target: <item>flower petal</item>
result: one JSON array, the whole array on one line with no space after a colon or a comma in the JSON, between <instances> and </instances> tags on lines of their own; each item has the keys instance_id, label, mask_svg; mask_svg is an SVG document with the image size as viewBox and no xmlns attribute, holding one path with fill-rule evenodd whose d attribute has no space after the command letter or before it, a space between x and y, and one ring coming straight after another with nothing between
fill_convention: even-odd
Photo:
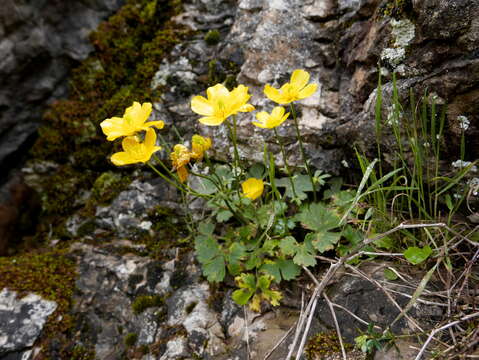
<instances>
[{"instance_id":1,"label":"flower petal","mask_svg":"<svg viewBox=\"0 0 479 360\"><path fill-rule=\"evenodd\" d=\"M276 106L272 111L271 116L277 118L281 118L283 115L285 111L285 108L281 106Z\"/></svg>"},{"instance_id":2,"label":"flower petal","mask_svg":"<svg viewBox=\"0 0 479 360\"><path fill-rule=\"evenodd\" d=\"M207 88L207 94L208 100L210 100L218 98L225 98L229 96L230 94L229 90L223 85L221 84L217 84L212 87Z\"/></svg>"},{"instance_id":3,"label":"flower petal","mask_svg":"<svg viewBox=\"0 0 479 360\"><path fill-rule=\"evenodd\" d=\"M144 127L145 131L148 127L156 127L158 129L163 129L165 124L163 124L165 123L161 120L157 121L151 121L144 123Z\"/></svg>"},{"instance_id":4,"label":"flower petal","mask_svg":"<svg viewBox=\"0 0 479 360\"><path fill-rule=\"evenodd\" d=\"M131 124L132 126L141 127L145 121L149 118L152 110L152 104L147 102L142 104L134 101L133 105L126 109L124 116L125 120Z\"/></svg>"},{"instance_id":5,"label":"flower petal","mask_svg":"<svg viewBox=\"0 0 479 360\"><path fill-rule=\"evenodd\" d=\"M304 88L307 84L310 78L310 77L309 73L305 71L300 69L295 69L297 70L294 70L291 76L291 80L290 82L293 87L298 91L299 91Z\"/></svg>"},{"instance_id":6,"label":"flower petal","mask_svg":"<svg viewBox=\"0 0 479 360\"><path fill-rule=\"evenodd\" d=\"M145 144L146 149L151 150L155 147L156 141L156 133L154 129L150 127L146 131L146 133L144 141L144 146Z\"/></svg>"},{"instance_id":7,"label":"flower petal","mask_svg":"<svg viewBox=\"0 0 479 360\"><path fill-rule=\"evenodd\" d=\"M264 88L264 94L271 100L278 103L283 103L283 98L280 93L279 90L267 84Z\"/></svg>"},{"instance_id":8,"label":"flower petal","mask_svg":"<svg viewBox=\"0 0 479 360\"><path fill-rule=\"evenodd\" d=\"M184 166L177 168L177 174L179 179L181 183L184 183L186 180L189 174L187 168Z\"/></svg>"},{"instance_id":9,"label":"flower petal","mask_svg":"<svg viewBox=\"0 0 479 360\"><path fill-rule=\"evenodd\" d=\"M111 158L112 163L117 166L121 166L134 163L138 162L134 159L132 159L131 155L126 152L117 152L112 155Z\"/></svg>"},{"instance_id":10,"label":"flower petal","mask_svg":"<svg viewBox=\"0 0 479 360\"><path fill-rule=\"evenodd\" d=\"M191 101L191 107L192 111L200 115L207 116L211 116L214 112L213 106L211 105L210 101L205 98L201 96L195 96Z\"/></svg>"},{"instance_id":11,"label":"flower petal","mask_svg":"<svg viewBox=\"0 0 479 360\"><path fill-rule=\"evenodd\" d=\"M130 153L135 151L139 144L139 142L136 136L127 136L129 137L125 137L122 141L122 147L125 151Z\"/></svg>"},{"instance_id":12,"label":"flower petal","mask_svg":"<svg viewBox=\"0 0 479 360\"><path fill-rule=\"evenodd\" d=\"M250 112L255 110L255 107L253 105L249 104L245 104L240 107L238 111L243 112Z\"/></svg>"},{"instance_id":13,"label":"flower petal","mask_svg":"<svg viewBox=\"0 0 479 360\"><path fill-rule=\"evenodd\" d=\"M303 99L311 96L316 92L318 85L316 84L309 84L300 91L298 95L298 99Z\"/></svg>"},{"instance_id":14,"label":"flower petal","mask_svg":"<svg viewBox=\"0 0 479 360\"><path fill-rule=\"evenodd\" d=\"M262 195L264 188L264 184L262 180L254 178L249 178L241 184L243 192L243 196L252 200L254 200L260 196Z\"/></svg>"},{"instance_id":15,"label":"flower petal","mask_svg":"<svg viewBox=\"0 0 479 360\"><path fill-rule=\"evenodd\" d=\"M225 118L218 117L214 116L206 116L208 117L203 117L199 119L199 122L205 125L212 126L217 126L221 124L225 119Z\"/></svg>"}]
</instances>

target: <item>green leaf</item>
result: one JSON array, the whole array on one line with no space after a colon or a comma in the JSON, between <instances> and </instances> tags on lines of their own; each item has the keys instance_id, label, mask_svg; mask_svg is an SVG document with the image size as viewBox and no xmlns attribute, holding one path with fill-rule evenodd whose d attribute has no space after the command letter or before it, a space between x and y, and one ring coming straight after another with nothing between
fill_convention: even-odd
<instances>
[{"instance_id":1,"label":"green leaf","mask_svg":"<svg viewBox=\"0 0 479 360\"><path fill-rule=\"evenodd\" d=\"M275 239L268 239L266 240L265 240L263 245L262 248L263 251L271 256L275 255L274 254L274 250L279 246L280 242L279 240Z\"/></svg>"},{"instance_id":2,"label":"green leaf","mask_svg":"<svg viewBox=\"0 0 479 360\"><path fill-rule=\"evenodd\" d=\"M261 163L256 163L251 166L248 172L248 177L254 177L252 178L262 179L266 174L266 170L265 166Z\"/></svg>"},{"instance_id":3,"label":"green leaf","mask_svg":"<svg viewBox=\"0 0 479 360\"><path fill-rule=\"evenodd\" d=\"M330 210L322 203L312 203L302 208L300 212L294 218L299 221L308 229L315 231L327 231L335 228L339 226L340 219Z\"/></svg>"},{"instance_id":4,"label":"green leaf","mask_svg":"<svg viewBox=\"0 0 479 360\"><path fill-rule=\"evenodd\" d=\"M201 194L209 195L214 193L218 191L217 187L213 181L209 179L196 176L195 177L195 181L192 182L192 186L191 187L197 192Z\"/></svg>"},{"instance_id":5,"label":"green leaf","mask_svg":"<svg viewBox=\"0 0 479 360\"><path fill-rule=\"evenodd\" d=\"M210 235L212 235L215 229L215 224L208 222L200 222L198 228L199 233L207 236Z\"/></svg>"},{"instance_id":6,"label":"green leaf","mask_svg":"<svg viewBox=\"0 0 479 360\"><path fill-rule=\"evenodd\" d=\"M216 218L218 222L224 222L229 220L233 215L229 210L221 210L216 214Z\"/></svg>"},{"instance_id":7,"label":"green leaf","mask_svg":"<svg viewBox=\"0 0 479 360\"><path fill-rule=\"evenodd\" d=\"M295 254L297 250L298 244L294 237L290 236L281 239L279 246L284 255L293 255Z\"/></svg>"},{"instance_id":8,"label":"green leaf","mask_svg":"<svg viewBox=\"0 0 479 360\"><path fill-rule=\"evenodd\" d=\"M388 250L392 249L394 246L394 240L390 237L386 236L386 237L381 238L373 242L373 244L379 248L385 249ZM371 237L375 236L373 235L375 234L370 234Z\"/></svg>"},{"instance_id":9,"label":"green leaf","mask_svg":"<svg viewBox=\"0 0 479 360\"><path fill-rule=\"evenodd\" d=\"M294 263L300 266L312 266L316 265L315 252L311 245L306 243L302 243L297 246L296 250L296 254L293 259Z\"/></svg>"},{"instance_id":10,"label":"green leaf","mask_svg":"<svg viewBox=\"0 0 479 360\"><path fill-rule=\"evenodd\" d=\"M221 254L220 246L216 240L211 236L204 236L200 235L200 236L195 237L195 249L198 261L203 264L208 262L215 257Z\"/></svg>"},{"instance_id":11,"label":"green leaf","mask_svg":"<svg viewBox=\"0 0 479 360\"><path fill-rule=\"evenodd\" d=\"M224 280L225 274L225 262L223 256L218 256L214 258L214 259L207 263L203 264L202 268L203 274L209 282L220 282Z\"/></svg>"},{"instance_id":12,"label":"green leaf","mask_svg":"<svg viewBox=\"0 0 479 360\"><path fill-rule=\"evenodd\" d=\"M310 192L314 190L313 189L309 176L301 174L293 175L293 181L295 193L297 198L301 200L306 200L307 196L306 192ZM285 196L291 198L295 198L293 190L290 179L286 177L276 180L276 187L286 187Z\"/></svg>"},{"instance_id":13,"label":"green leaf","mask_svg":"<svg viewBox=\"0 0 479 360\"><path fill-rule=\"evenodd\" d=\"M287 281L291 280L297 277L301 272L301 268L297 265L290 259L279 258L274 261L264 264L261 266L260 270L265 272L269 275L273 277L274 281L278 283L283 279Z\"/></svg>"},{"instance_id":14,"label":"green leaf","mask_svg":"<svg viewBox=\"0 0 479 360\"><path fill-rule=\"evenodd\" d=\"M226 261L228 265L228 269L233 276L238 274L242 269L241 265L241 261L247 256L246 249L241 243L235 242L229 247L226 257Z\"/></svg>"},{"instance_id":15,"label":"green leaf","mask_svg":"<svg viewBox=\"0 0 479 360\"><path fill-rule=\"evenodd\" d=\"M264 272L273 277L274 281L278 283L280 282L282 278L279 265L276 261L272 261L274 262L264 264L261 266L260 271Z\"/></svg>"},{"instance_id":16,"label":"green leaf","mask_svg":"<svg viewBox=\"0 0 479 360\"><path fill-rule=\"evenodd\" d=\"M287 281L295 279L301 272L301 268L297 265L291 260L287 259L278 259L277 263L281 271L282 278Z\"/></svg>"},{"instance_id":17,"label":"green leaf","mask_svg":"<svg viewBox=\"0 0 479 360\"><path fill-rule=\"evenodd\" d=\"M246 305L249 300L254 293L256 291L244 288L243 289L239 289L234 291L232 294L232 299L239 305Z\"/></svg>"},{"instance_id":18,"label":"green leaf","mask_svg":"<svg viewBox=\"0 0 479 360\"><path fill-rule=\"evenodd\" d=\"M354 246L360 243L364 238L364 236L362 232L353 228L353 227L349 225L348 224L342 232L342 236L353 246Z\"/></svg>"},{"instance_id":19,"label":"green leaf","mask_svg":"<svg viewBox=\"0 0 479 360\"><path fill-rule=\"evenodd\" d=\"M415 265L422 263L424 261L431 255L432 251L431 247L427 244L426 246L421 249L422 248L414 247L408 247L408 248L404 253L405 258L410 262Z\"/></svg>"},{"instance_id":20,"label":"green leaf","mask_svg":"<svg viewBox=\"0 0 479 360\"><path fill-rule=\"evenodd\" d=\"M396 273L390 269L389 268L385 268L387 269L384 269L384 277L388 280L393 281L398 279L398 277Z\"/></svg>"},{"instance_id":21,"label":"green leaf","mask_svg":"<svg viewBox=\"0 0 479 360\"><path fill-rule=\"evenodd\" d=\"M453 205L451 196L448 194L446 194L445 198L445 202L447 207L449 211L452 211L454 207L454 205Z\"/></svg>"},{"instance_id":22,"label":"green leaf","mask_svg":"<svg viewBox=\"0 0 479 360\"><path fill-rule=\"evenodd\" d=\"M228 166L224 165L220 165L215 168L215 174L221 179L224 184L228 184L232 182L234 178L234 176L231 170Z\"/></svg>"},{"instance_id":23,"label":"green leaf","mask_svg":"<svg viewBox=\"0 0 479 360\"><path fill-rule=\"evenodd\" d=\"M308 233L305 238L307 240L311 242L315 249L316 249L322 253L326 251L334 249L335 245L339 240L341 236L341 233L336 233L324 231L319 232Z\"/></svg>"}]
</instances>

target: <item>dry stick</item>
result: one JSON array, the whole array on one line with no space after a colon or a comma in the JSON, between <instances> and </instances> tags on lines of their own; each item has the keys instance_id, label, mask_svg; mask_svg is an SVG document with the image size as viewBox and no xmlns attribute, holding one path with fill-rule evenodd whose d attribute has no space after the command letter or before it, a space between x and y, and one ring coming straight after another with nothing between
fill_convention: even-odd
<instances>
[{"instance_id":1,"label":"dry stick","mask_svg":"<svg viewBox=\"0 0 479 360\"><path fill-rule=\"evenodd\" d=\"M304 324L306 317L310 310L314 301L314 299L316 296L316 290L315 290L312 295L308 304L305 310L301 315L297 325L294 338L287 356L286 359L290 359L291 358L295 348Z\"/></svg>"},{"instance_id":2,"label":"dry stick","mask_svg":"<svg viewBox=\"0 0 479 360\"><path fill-rule=\"evenodd\" d=\"M464 276L464 280L458 292L458 295L459 297L462 292L468 279L469 278L465 275L468 273L470 273L471 270L473 265L479 257L479 249L478 249L472 258L468 263L466 268L463 272L459 278L460 278L463 276ZM453 307L456 307L458 298L456 298L453 303Z\"/></svg>"},{"instance_id":3,"label":"dry stick","mask_svg":"<svg viewBox=\"0 0 479 360\"><path fill-rule=\"evenodd\" d=\"M331 312L336 329L341 348L342 355L344 360L347 360L346 352L344 346L340 329L335 312L332 304L329 298L326 294L327 293L323 293L322 295L326 301L329 308Z\"/></svg>"},{"instance_id":4,"label":"dry stick","mask_svg":"<svg viewBox=\"0 0 479 360\"><path fill-rule=\"evenodd\" d=\"M278 342L264 357L263 360L267 360L273 353L282 343L287 337L295 327L295 325L294 325L290 327L290 328Z\"/></svg>"},{"instance_id":5,"label":"dry stick","mask_svg":"<svg viewBox=\"0 0 479 360\"><path fill-rule=\"evenodd\" d=\"M420 298L415 299L418 303L422 303L428 305L433 305L442 307L446 307L448 306L447 304L430 301L424 300ZM411 299L413 296L410 295L402 292L385 287L386 290L387 288L387 291L401 295L407 298Z\"/></svg>"},{"instance_id":6,"label":"dry stick","mask_svg":"<svg viewBox=\"0 0 479 360\"><path fill-rule=\"evenodd\" d=\"M436 334L439 332L449 328L458 324L462 322L479 316L479 312L475 312L477 313L470 314L463 317L458 320L452 322L432 331L429 336L425 343L423 345L419 352L414 360L419 360L422 356L426 349L428 345Z\"/></svg>"},{"instance_id":7,"label":"dry stick","mask_svg":"<svg viewBox=\"0 0 479 360\"><path fill-rule=\"evenodd\" d=\"M359 270L352 266L348 264L344 265L365 279L371 282L384 292L384 293L395 307L396 307L402 314L403 310L399 304L398 304L385 287L384 287L377 281L368 277L368 276ZM424 331L415 320L410 317L410 316L406 314L404 315L419 331L424 332Z\"/></svg>"},{"instance_id":8,"label":"dry stick","mask_svg":"<svg viewBox=\"0 0 479 360\"><path fill-rule=\"evenodd\" d=\"M250 352L249 337L248 324L248 320L246 308L247 307L243 306L245 321L245 326L246 344L247 345L246 350L247 351L246 356L247 360L251 359L250 358Z\"/></svg>"},{"instance_id":9,"label":"dry stick","mask_svg":"<svg viewBox=\"0 0 479 360\"><path fill-rule=\"evenodd\" d=\"M333 306L338 308L344 311L354 318L359 322L367 326L369 325L369 323L355 314L351 311L345 307L339 304L335 303L331 303ZM382 330L382 328L376 325L373 327L379 330Z\"/></svg>"},{"instance_id":10,"label":"dry stick","mask_svg":"<svg viewBox=\"0 0 479 360\"><path fill-rule=\"evenodd\" d=\"M336 330L340 344L343 357L343 359L347 360L346 354L344 346L340 329L335 312L333 306L333 305L326 293L321 294L325 299L331 312L336 329ZM320 284L319 282L309 269L303 266L303 268L305 271L317 286L321 285ZM308 336L306 330L304 336Z\"/></svg>"},{"instance_id":11,"label":"dry stick","mask_svg":"<svg viewBox=\"0 0 479 360\"><path fill-rule=\"evenodd\" d=\"M272 349L266 355L263 360L266 360L274 351L286 338L295 326L296 326L296 333L298 332L299 322L301 321L298 321L302 318L304 309L304 291L302 291L301 302L301 306L300 315L297 322L296 321L296 325L293 325L288 331Z\"/></svg>"},{"instance_id":12,"label":"dry stick","mask_svg":"<svg viewBox=\"0 0 479 360\"><path fill-rule=\"evenodd\" d=\"M302 339L296 355L296 360L300 360L304 347L306 343L307 337L312 321L315 311L318 299L318 288L316 288L314 292L312 297L313 301L309 314L308 321L306 325Z\"/></svg>"},{"instance_id":13,"label":"dry stick","mask_svg":"<svg viewBox=\"0 0 479 360\"><path fill-rule=\"evenodd\" d=\"M308 313L313 305L316 306L317 301L316 297L320 295L339 269L348 261L358 256L362 248L372 243L393 233L404 229L419 228L442 227L448 227L443 223L421 224L407 224L401 223L401 224L392 229L389 230L372 238L366 239L355 247L349 255L341 257L337 262L331 265L321 281L317 286L311 298L305 313L306 314ZM297 342L299 335L299 333L302 329L304 321L304 317L299 323L290 351L288 354L287 359L291 357ZM302 342L298 354L300 355L307 336L303 336ZM420 329L419 325L416 326ZM416 322L411 319L414 323Z\"/></svg>"}]
</instances>

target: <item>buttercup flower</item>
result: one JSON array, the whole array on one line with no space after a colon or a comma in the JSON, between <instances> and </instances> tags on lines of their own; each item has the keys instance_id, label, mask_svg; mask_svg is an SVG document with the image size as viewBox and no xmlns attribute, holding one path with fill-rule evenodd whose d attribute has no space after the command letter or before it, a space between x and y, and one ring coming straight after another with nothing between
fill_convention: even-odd
<instances>
[{"instance_id":1,"label":"buttercup flower","mask_svg":"<svg viewBox=\"0 0 479 360\"><path fill-rule=\"evenodd\" d=\"M150 115L152 110L152 104L147 102L142 104L135 102L125 110L123 117L115 117L104 120L100 125L104 134L106 135L108 141L112 141L120 137L133 135L137 132L148 129L153 126L159 129L164 127L164 121L154 121L146 122Z\"/></svg>"},{"instance_id":2,"label":"buttercup flower","mask_svg":"<svg viewBox=\"0 0 479 360\"><path fill-rule=\"evenodd\" d=\"M111 160L116 166L126 165L140 162L145 163L150 159L152 154L157 151L162 149L158 146L155 146L156 142L156 134L154 128L147 128L144 142L140 142L137 136L129 136L124 138L122 142L123 152L119 152L112 155Z\"/></svg>"},{"instance_id":3,"label":"buttercup flower","mask_svg":"<svg viewBox=\"0 0 479 360\"><path fill-rule=\"evenodd\" d=\"M203 137L199 135L193 135L192 140L192 146L191 157L194 159L200 160L203 158L204 152L205 152L211 147L211 143L212 143L210 138Z\"/></svg>"},{"instance_id":4,"label":"buttercup flower","mask_svg":"<svg viewBox=\"0 0 479 360\"><path fill-rule=\"evenodd\" d=\"M200 96L193 97L191 104L191 108L195 113L204 116L198 120L205 125L214 126L220 125L226 118L239 112L249 112L254 110L253 106L247 103L251 95L248 94L248 88L241 84L230 92L223 84L216 84L216 85L207 89L207 98Z\"/></svg>"},{"instance_id":5,"label":"buttercup flower","mask_svg":"<svg viewBox=\"0 0 479 360\"><path fill-rule=\"evenodd\" d=\"M186 166L190 161L191 157L191 153L186 146L180 144L176 144L173 149L173 152L169 155L172 162L174 170L175 168L179 179L182 183L187 180L188 175L188 171Z\"/></svg>"},{"instance_id":6,"label":"buttercup flower","mask_svg":"<svg viewBox=\"0 0 479 360\"><path fill-rule=\"evenodd\" d=\"M290 113L284 114L285 110L284 107L278 106L273 109L271 115L264 111L256 114L256 119L259 121L253 121L254 125L261 128L271 129L276 127L282 124L288 117Z\"/></svg>"},{"instance_id":7,"label":"buttercup flower","mask_svg":"<svg viewBox=\"0 0 479 360\"><path fill-rule=\"evenodd\" d=\"M290 82L285 84L279 89L274 88L268 84L265 86L264 91L265 95L271 100L279 104L286 104L309 97L315 93L317 89L317 84L308 84L310 77L309 73L300 69L296 69L298 70L294 70L291 76Z\"/></svg>"},{"instance_id":8,"label":"buttercup flower","mask_svg":"<svg viewBox=\"0 0 479 360\"><path fill-rule=\"evenodd\" d=\"M254 200L262 195L264 188L264 184L262 180L254 178L249 178L241 184L243 192L243 196L252 200Z\"/></svg>"}]
</instances>

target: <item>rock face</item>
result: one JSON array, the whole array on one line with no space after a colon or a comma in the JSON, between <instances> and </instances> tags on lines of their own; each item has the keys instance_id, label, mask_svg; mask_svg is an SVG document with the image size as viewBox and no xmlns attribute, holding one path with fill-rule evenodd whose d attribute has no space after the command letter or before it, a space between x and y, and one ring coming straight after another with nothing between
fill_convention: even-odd
<instances>
[{"instance_id":1,"label":"rock face","mask_svg":"<svg viewBox=\"0 0 479 360\"><path fill-rule=\"evenodd\" d=\"M0 293L0 358L13 359L30 359L31 349L34 343L39 336L48 317L54 312L57 307L55 302L42 299L40 296L33 294L28 295L20 299L17 298L17 293L4 288Z\"/></svg>"},{"instance_id":2,"label":"rock face","mask_svg":"<svg viewBox=\"0 0 479 360\"><path fill-rule=\"evenodd\" d=\"M66 78L72 65L86 58L93 48L88 41L88 34L98 26L99 22L120 7L124 0L104 0L84 1L80 0L48 1L4 0L0 9L0 81L2 85L0 91L0 166L5 169L14 162L12 156L27 145L28 138L35 132L41 117L42 110L48 102L66 95L67 87Z\"/></svg>"},{"instance_id":3,"label":"rock face","mask_svg":"<svg viewBox=\"0 0 479 360\"><path fill-rule=\"evenodd\" d=\"M222 74L218 81L223 81L232 68L236 68L238 82L247 85L253 95L252 102L259 110L270 110L275 105L264 97L262 90L266 83L277 87L286 82L294 69L302 68L311 73L313 81L320 85L316 95L302 101L299 106L300 124L307 151L315 166L330 172L339 172L342 160L348 157L349 146L353 143L367 147L374 142L374 115L375 93L380 67L383 75L384 92L391 94L391 73L397 72L400 97L406 100L411 87L420 97L426 89L437 96L437 103L448 103L447 124L449 135L457 138L460 133L457 117L461 115L468 117L471 125L467 131L470 159L478 158L478 134L479 34L478 20L473 14L479 10L478 1L466 0L459 3L448 0L406 1L396 2L373 0L338 1L334 0L304 0L286 1L240 0L234 16L219 5L226 7L229 1L214 1L219 6L213 11L206 5L214 2L192 2L178 21L198 29L206 29L207 17L210 22L207 29L220 29L220 43L213 47L200 37L176 47L171 56L161 66L152 86L164 90L162 102L155 104L162 117L177 124L183 122L183 128L190 130L198 117L189 110L190 95L205 87L202 78L215 72ZM249 160L261 160L263 140L268 143L274 153L278 153L270 131L256 128L250 124L254 115L249 113L241 115L239 129L240 155ZM210 128L200 125L200 131L214 136L216 156L223 159L230 153L223 128ZM298 163L298 148L290 122L278 129L287 145L289 163Z\"/></svg>"},{"instance_id":4,"label":"rock face","mask_svg":"<svg viewBox=\"0 0 479 360\"><path fill-rule=\"evenodd\" d=\"M120 359L123 352L132 359L140 358L138 351L142 351L145 359L165 360L198 358L207 359L231 359L231 353L242 359L245 355L245 313L232 300L229 293L222 297L214 294L206 282L200 280L201 271L195 264L192 252L180 255L172 251L166 261L158 261L132 253L141 249L128 241L116 242L98 247L77 243L71 249L78 263L79 274L73 311L76 315L80 337L76 346L95 348L96 359ZM298 317L294 310L261 315L248 312L248 329L252 351L264 356L287 331ZM157 299L152 303L139 308L137 303L148 297ZM120 252L124 253L126 248L131 252L124 255L115 254Z\"/></svg>"}]
</instances>

